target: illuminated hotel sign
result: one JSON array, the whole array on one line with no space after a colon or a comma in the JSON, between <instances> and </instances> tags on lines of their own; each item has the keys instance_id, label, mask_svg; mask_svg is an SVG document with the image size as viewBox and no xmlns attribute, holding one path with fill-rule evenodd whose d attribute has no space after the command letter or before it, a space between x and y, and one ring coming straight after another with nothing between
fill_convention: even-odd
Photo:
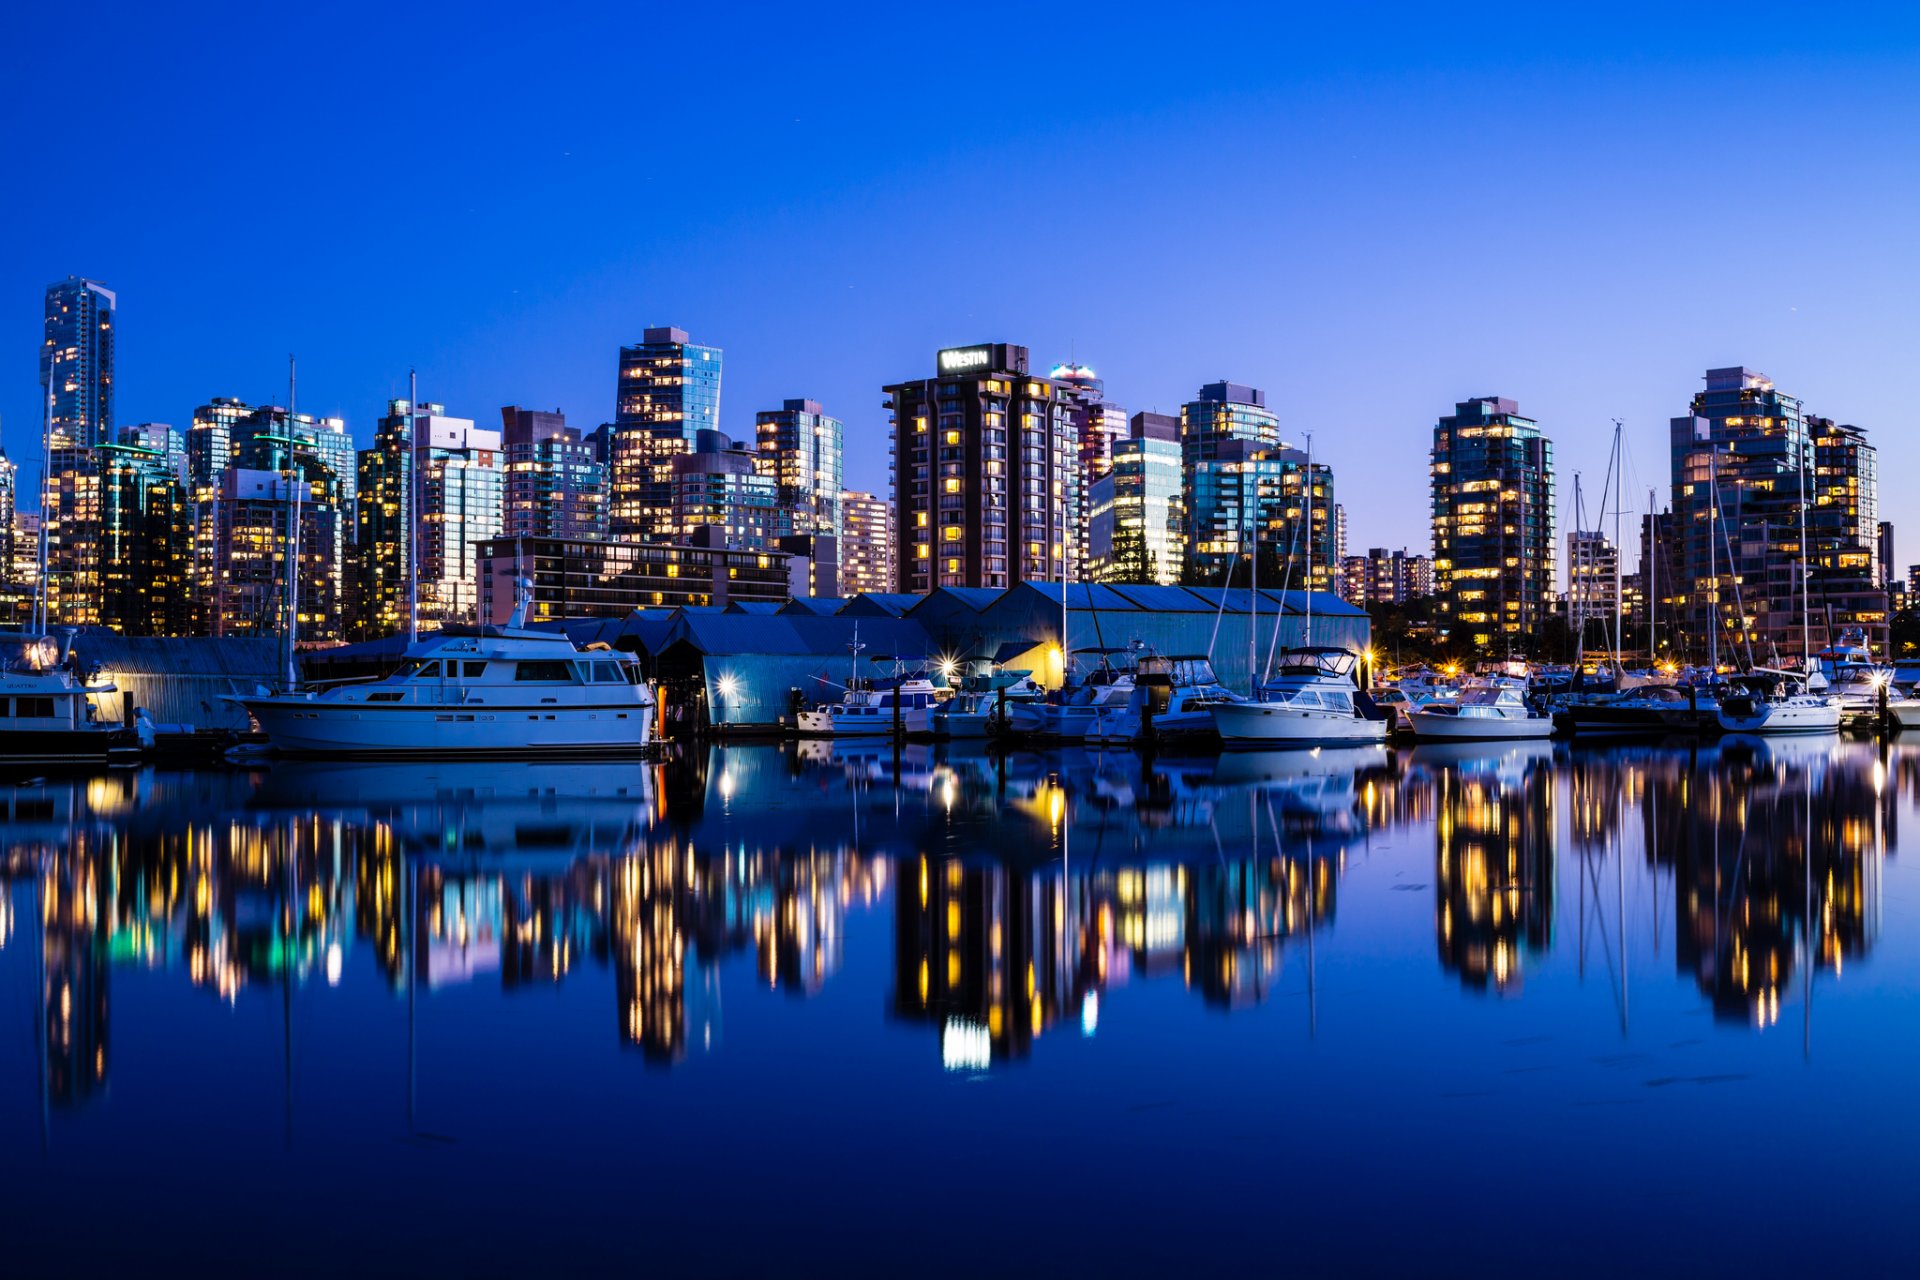
<instances>
[{"instance_id":1,"label":"illuminated hotel sign","mask_svg":"<svg viewBox=\"0 0 1920 1280\"><path fill-rule=\"evenodd\" d=\"M993 349L990 344L941 350L938 354L938 368L940 373L947 374L991 369L993 362Z\"/></svg>"}]
</instances>

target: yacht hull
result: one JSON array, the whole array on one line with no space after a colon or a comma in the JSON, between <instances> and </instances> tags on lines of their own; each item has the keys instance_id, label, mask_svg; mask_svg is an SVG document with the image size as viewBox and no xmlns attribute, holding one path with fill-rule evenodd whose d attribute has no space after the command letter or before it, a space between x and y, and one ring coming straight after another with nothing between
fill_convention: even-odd
<instances>
[{"instance_id":1,"label":"yacht hull","mask_svg":"<svg viewBox=\"0 0 1920 1280\"><path fill-rule=\"evenodd\" d=\"M1798 707L1763 706L1750 714L1736 714L1723 708L1719 715L1719 724L1727 732L1754 735L1837 733L1842 711L1836 702L1817 707Z\"/></svg>"},{"instance_id":2,"label":"yacht hull","mask_svg":"<svg viewBox=\"0 0 1920 1280\"><path fill-rule=\"evenodd\" d=\"M1368 720L1351 714L1256 702L1237 702L1214 706L1210 712L1225 747L1269 746L1274 747L1372 743L1385 741L1387 720Z\"/></svg>"},{"instance_id":3,"label":"yacht hull","mask_svg":"<svg viewBox=\"0 0 1920 1280\"><path fill-rule=\"evenodd\" d=\"M1414 712L1410 717L1413 735L1419 740L1479 741L1536 740L1549 738L1554 730L1553 720L1546 717L1513 718L1475 717L1433 712Z\"/></svg>"},{"instance_id":4,"label":"yacht hull","mask_svg":"<svg viewBox=\"0 0 1920 1280\"><path fill-rule=\"evenodd\" d=\"M250 713L275 751L291 755L366 758L520 756L641 752L650 744L652 707L645 703L511 707L457 706L427 704L333 704L317 699L240 697L233 699Z\"/></svg>"},{"instance_id":5,"label":"yacht hull","mask_svg":"<svg viewBox=\"0 0 1920 1280\"><path fill-rule=\"evenodd\" d=\"M0 761L47 763L98 763L139 756L140 747L137 737L131 732L113 728L86 729L31 729L9 730L0 734Z\"/></svg>"}]
</instances>

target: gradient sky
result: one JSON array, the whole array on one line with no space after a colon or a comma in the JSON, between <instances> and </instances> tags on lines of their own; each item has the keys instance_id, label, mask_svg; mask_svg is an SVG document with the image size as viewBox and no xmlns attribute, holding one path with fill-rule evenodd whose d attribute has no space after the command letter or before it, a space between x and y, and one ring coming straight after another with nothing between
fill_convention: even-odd
<instances>
[{"instance_id":1,"label":"gradient sky","mask_svg":"<svg viewBox=\"0 0 1920 1280\"><path fill-rule=\"evenodd\" d=\"M1426 456L1433 419L1470 395L1513 396L1556 440L1564 511L1577 468L1599 489L1614 416L1629 424L1629 521L1666 477L1665 430L1712 365L1749 364L1821 414L1868 427L1882 451L1882 515L1903 527L1900 563L1920 560L1920 500L1904 481L1920 458L1911 412L1920 287L1920 8L1877 6L1401 7L1011 6L558 6L197 6L22 7L0 43L0 421L15 460L37 459L36 353L46 283L73 272L101 279L120 293L117 420L185 422L212 395L280 400L288 351L300 355L302 409L343 415L361 440L416 366L423 397L486 422L507 402L559 408L587 429L612 416L616 347L668 322L726 350L723 427L749 434L754 410L808 395L848 422L848 484L886 491L884 382L930 374L936 347L986 341L1024 343L1040 366L1077 356L1128 409L1176 410L1201 382L1226 377L1264 388L1292 438L1311 430L1350 514L1350 545L1426 546Z\"/></svg>"}]
</instances>

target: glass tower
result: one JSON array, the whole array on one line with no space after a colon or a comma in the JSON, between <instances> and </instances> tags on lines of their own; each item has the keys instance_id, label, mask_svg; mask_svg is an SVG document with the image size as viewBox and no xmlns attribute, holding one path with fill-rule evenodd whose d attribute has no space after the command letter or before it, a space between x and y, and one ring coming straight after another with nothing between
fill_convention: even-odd
<instances>
[{"instance_id":1,"label":"glass tower","mask_svg":"<svg viewBox=\"0 0 1920 1280\"><path fill-rule=\"evenodd\" d=\"M1133 415L1128 436L1112 447L1108 472L1095 480L1089 490L1090 569L1093 580L1102 582L1174 584L1180 580L1184 562L1184 507L1179 420L1166 415L1143 412Z\"/></svg>"},{"instance_id":2,"label":"glass tower","mask_svg":"<svg viewBox=\"0 0 1920 1280\"><path fill-rule=\"evenodd\" d=\"M756 469L777 485L781 516L779 536L808 535L842 536L843 530L841 505L844 435L843 423L825 413L818 401L788 398L778 410L760 411L756 416Z\"/></svg>"},{"instance_id":3,"label":"glass tower","mask_svg":"<svg viewBox=\"0 0 1920 1280\"><path fill-rule=\"evenodd\" d=\"M690 451L697 430L718 429L723 355L719 348L691 344L687 331L669 327L645 329L642 344L621 347L616 392L616 415L607 445L610 474L609 530L616 539L663 540L673 536L673 456Z\"/></svg>"},{"instance_id":4,"label":"glass tower","mask_svg":"<svg viewBox=\"0 0 1920 1280\"><path fill-rule=\"evenodd\" d=\"M1440 418L1434 429L1430 465L1431 512L1438 619L1441 629L1481 650L1498 644L1503 655L1517 642L1535 634L1549 615L1554 579L1554 490L1552 445L1534 421L1520 415L1514 400L1485 397L1457 404L1455 415Z\"/></svg>"}]
</instances>

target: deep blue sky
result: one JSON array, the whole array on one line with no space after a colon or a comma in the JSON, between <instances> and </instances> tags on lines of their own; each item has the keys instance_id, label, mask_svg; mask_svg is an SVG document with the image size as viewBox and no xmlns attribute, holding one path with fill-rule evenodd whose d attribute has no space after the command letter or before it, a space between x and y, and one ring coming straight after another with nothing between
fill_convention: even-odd
<instances>
[{"instance_id":1,"label":"deep blue sky","mask_svg":"<svg viewBox=\"0 0 1920 1280\"><path fill-rule=\"evenodd\" d=\"M1920 12L1906 6L1520 7L1467 15L1455 6L1227 10L1167 5L1001 6L564 6L387 8L374 6L20 8L0 45L0 416L15 459L37 456L36 352L45 284L72 271L105 280L121 294L118 421L185 421L210 396L281 397L288 351L300 354L302 407L344 415L360 438L415 365L424 397L486 421L506 402L560 407L585 428L610 417L617 345L668 322L726 349L723 425L737 432L785 396L815 396L849 423L848 483L885 491L883 383L930 372L935 347L995 339L1028 345L1041 365L1077 354L1127 407L1174 410L1201 382L1225 376L1263 387L1293 436L1312 430L1350 512L1351 544L1426 545L1425 454L1434 417L1468 395L1511 395L1556 438L1566 496L1577 468L1598 488L1612 416L1630 423L1633 491L1667 483L1663 433L1710 365L1747 363L1821 413L1868 427L1882 449L1883 515L1904 527L1900 561L1920 560L1911 407L1920 292Z\"/></svg>"}]
</instances>

